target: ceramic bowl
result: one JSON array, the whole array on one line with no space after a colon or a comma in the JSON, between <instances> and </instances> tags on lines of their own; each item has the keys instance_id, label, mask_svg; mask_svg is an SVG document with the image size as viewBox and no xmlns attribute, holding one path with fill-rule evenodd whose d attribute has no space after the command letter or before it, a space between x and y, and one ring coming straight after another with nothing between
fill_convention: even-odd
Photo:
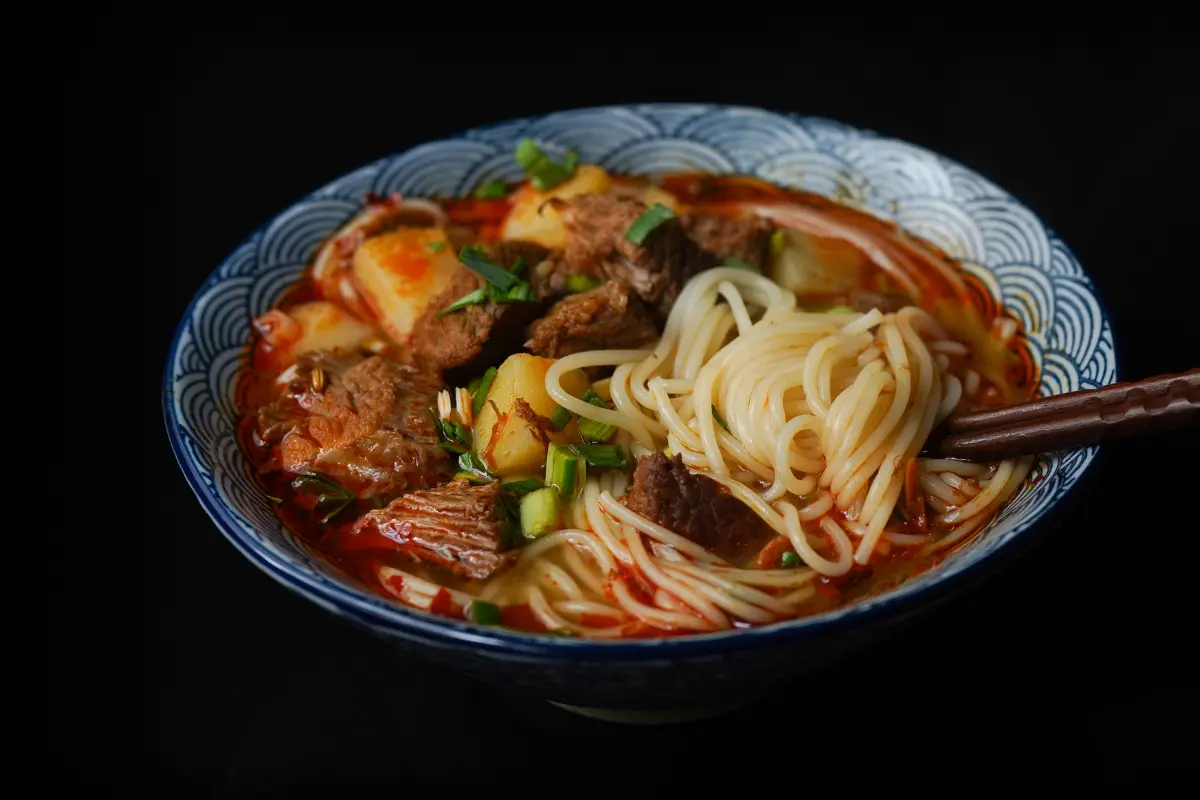
<instances>
[{"instance_id":1,"label":"ceramic bowl","mask_svg":"<svg viewBox=\"0 0 1200 800\"><path fill-rule=\"evenodd\" d=\"M424 196L462 195L488 179L521 177L511 155L518 140L530 136L553 154L577 147L584 160L620 173L647 174L686 170L752 175L859 206L931 241L956 258L1022 321L1040 376L1040 394L1058 393L1104 385L1118 377L1112 333L1096 291L1069 248L1025 206L984 177L920 147L828 120L740 107L668 104L581 109L489 125L378 160L319 188L270 220L229 255L204 282L189 305L171 343L164 379L164 415L169 438L183 473L217 528L244 556L293 592L406 648L478 678L604 717L631 720L650 710L659 721L729 707L798 674L831 663L895 630L898 624L973 582L1022 548L1085 475L1098 453L1094 448L1043 457L1027 485L984 532L936 567L882 595L829 613L756 629L658 640L592 642L478 627L435 617L377 596L314 555L304 543L282 527L236 441L236 376L245 366L252 318L271 307L302 270L321 240L363 207L366 193Z\"/></svg>"}]
</instances>

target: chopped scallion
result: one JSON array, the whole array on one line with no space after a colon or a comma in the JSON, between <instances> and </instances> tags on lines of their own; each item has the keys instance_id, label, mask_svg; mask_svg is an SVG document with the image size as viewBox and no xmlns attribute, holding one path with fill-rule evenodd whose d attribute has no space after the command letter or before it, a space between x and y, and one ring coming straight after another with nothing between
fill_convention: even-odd
<instances>
[{"instance_id":1,"label":"chopped scallion","mask_svg":"<svg viewBox=\"0 0 1200 800\"><path fill-rule=\"evenodd\" d=\"M481 458L471 451L460 455L458 461L459 469L464 472L472 473L489 483L494 479L491 473L483 462Z\"/></svg>"},{"instance_id":2,"label":"chopped scallion","mask_svg":"<svg viewBox=\"0 0 1200 800\"><path fill-rule=\"evenodd\" d=\"M826 309L824 313L854 313L854 311L851 307L844 305L837 306Z\"/></svg>"},{"instance_id":3,"label":"chopped scallion","mask_svg":"<svg viewBox=\"0 0 1200 800\"><path fill-rule=\"evenodd\" d=\"M497 373L497 367L489 367L479 379L474 388L468 387L472 397L473 412L476 416L481 413L488 393Z\"/></svg>"},{"instance_id":4,"label":"chopped scallion","mask_svg":"<svg viewBox=\"0 0 1200 800\"><path fill-rule=\"evenodd\" d=\"M495 199L504 197L509 194L509 188L507 182L497 179L486 182L478 187L474 193L474 196L479 199Z\"/></svg>"},{"instance_id":5,"label":"chopped scallion","mask_svg":"<svg viewBox=\"0 0 1200 800\"><path fill-rule=\"evenodd\" d=\"M484 303L486 299L486 295L485 290L481 288L473 291L453 302L437 314L435 318L439 319L448 314L463 308L473 305L478 305Z\"/></svg>"},{"instance_id":6,"label":"chopped scallion","mask_svg":"<svg viewBox=\"0 0 1200 800\"><path fill-rule=\"evenodd\" d=\"M536 478L527 478L523 479L517 479L501 482L501 488L503 491L522 495L539 489L543 487L543 482Z\"/></svg>"},{"instance_id":7,"label":"chopped scallion","mask_svg":"<svg viewBox=\"0 0 1200 800\"><path fill-rule=\"evenodd\" d=\"M778 255L787 246L789 238L786 230L782 228L778 228L771 233L770 242L770 250L773 255Z\"/></svg>"},{"instance_id":8,"label":"chopped scallion","mask_svg":"<svg viewBox=\"0 0 1200 800\"><path fill-rule=\"evenodd\" d=\"M439 252L444 249L447 245L447 241L437 241L429 243L428 247L431 251L435 253Z\"/></svg>"},{"instance_id":9,"label":"chopped scallion","mask_svg":"<svg viewBox=\"0 0 1200 800\"><path fill-rule=\"evenodd\" d=\"M456 443L451 441L443 441L439 443L439 447L448 452L455 455L460 455L467 452L467 449Z\"/></svg>"},{"instance_id":10,"label":"chopped scallion","mask_svg":"<svg viewBox=\"0 0 1200 800\"><path fill-rule=\"evenodd\" d=\"M514 153L514 158L517 164L523 169L528 170L533 166L546 157L543 152L532 139L527 138L520 141L517 146Z\"/></svg>"},{"instance_id":11,"label":"chopped scallion","mask_svg":"<svg viewBox=\"0 0 1200 800\"><path fill-rule=\"evenodd\" d=\"M559 496L554 487L546 487L526 494L520 502L521 531L527 538L535 538L552 531L558 526L559 518Z\"/></svg>"},{"instance_id":12,"label":"chopped scallion","mask_svg":"<svg viewBox=\"0 0 1200 800\"><path fill-rule=\"evenodd\" d=\"M610 439L616 432L615 426L586 418L580 418L579 429L581 436L586 442L595 443L601 443ZM592 405L607 409L609 405L593 388L589 387L582 399Z\"/></svg>"},{"instance_id":13,"label":"chopped scallion","mask_svg":"<svg viewBox=\"0 0 1200 800\"><path fill-rule=\"evenodd\" d=\"M731 432L728 425L719 412L714 403L711 407L712 414L716 422L727 432Z\"/></svg>"},{"instance_id":14,"label":"chopped scallion","mask_svg":"<svg viewBox=\"0 0 1200 800\"><path fill-rule=\"evenodd\" d=\"M492 482L485 477L472 472L463 471L459 471L454 474L454 479L459 480L465 480L475 485L486 485Z\"/></svg>"},{"instance_id":15,"label":"chopped scallion","mask_svg":"<svg viewBox=\"0 0 1200 800\"><path fill-rule=\"evenodd\" d=\"M588 466L599 468L613 468L626 469L629 465L629 460L626 451L618 445L604 444L582 444L580 445L573 445L569 448L582 458Z\"/></svg>"},{"instance_id":16,"label":"chopped scallion","mask_svg":"<svg viewBox=\"0 0 1200 800\"><path fill-rule=\"evenodd\" d=\"M480 625L498 625L502 624L502 616L500 607L493 603L479 599L473 599L470 604L469 609L469 616L471 620Z\"/></svg>"},{"instance_id":17,"label":"chopped scallion","mask_svg":"<svg viewBox=\"0 0 1200 800\"><path fill-rule=\"evenodd\" d=\"M524 139L518 144L514 154L515 161L530 176L532 188L542 192L549 190L571 178L574 174L580 162L580 154L575 150L567 151L561 164L553 161L530 139Z\"/></svg>"},{"instance_id":18,"label":"chopped scallion","mask_svg":"<svg viewBox=\"0 0 1200 800\"><path fill-rule=\"evenodd\" d=\"M566 278L565 285L568 292L575 293L580 293L588 291L601 285L600 280L581 275L571 275Z\"/></svg>"},{"instance_id":19,"label":"chopped scallion","mask_svg":"<svg viewBox=\"0 0 1200 800\"><path fill-rule=\"evenodd\" d=\"M585 459L568 447L563 447L551 442L547 452L545 484L550 486L556 487L559 493L565 497L574 497L578 488L584 481L586 477Z\"/></svg>"},{"instance_id":20,"label":"chopped scallion","mask_svg":"<svg viewBox=\"0 0 1200 800\"><path fill-rule=\"evenodd\" d=\"M557 406L549 418L552 425L557 432L563 430L570 421L571 417L571 412L561 406Z\"/></svg>"},{"instance_id":21,"label":"chopped scallion","mask_svg":"<svg viewBox=\"0 0 1200 800\"><path fill-rule=\"evenodd\" d=\"M636 245L642 245L648 235L666 221L676 217L675 212L660 203L655 203L634 222L626 232L625 237L628 241Z\"/></svg>"},{"instance_id":22,"label":"chopped scallion","mask_svg":"<svg viewBox=\"0 0 1200 800\"><path fill-rule=\"evenodd\" d=\"M801 559L797 553L789 550L782 555L780 562L783 568L793 568L801 566Z\"/></svg>"},{"instance_id":23,"label":"chopped scallion","mask_svg":"<svg viewBox=\"0 0 1200 800\"><path fill-rule=\"evenodd\" d=\"M266 495L267 499L271 502L275 504L283 504L283 499L279 497L271 495Z\"/></svg>"},{"instance_id":24,"label":"chopped scallion","mask_svg":"<svg viewBox=\"0 0 1200 800\"><path fill-rule=\"evenodd\" d=\"M518 278L489 259L484 253L481 247L477 245L472 246L468 245L463 247L459 255L459 261L469 268L481 275L490 284L503 291L508 291L519 282Z\"/></svg>"},{"instance_id":25,"label":"chopped scallion","mask_svg":"<svg viewBox=\"0 0 1200 800\"><path fill-rule=\"evenodd\" d=\"M438 422L442 435L447 442L456 442L466 448L472 447L472 434L470 430L456 421L444 419L439 419Z\"/></svg>"}]
</instances>

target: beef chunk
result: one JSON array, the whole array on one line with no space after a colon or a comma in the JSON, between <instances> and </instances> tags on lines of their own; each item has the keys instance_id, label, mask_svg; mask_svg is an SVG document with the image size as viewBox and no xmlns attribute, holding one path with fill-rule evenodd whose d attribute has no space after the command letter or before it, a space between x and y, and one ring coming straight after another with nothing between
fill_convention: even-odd
<instances>
[{"instance_id":1,"label":"beef chunk","mask_svg":"<svg viewBox=\"0 0 1200 800\"><path fill-rule=\"evenodd\" d=\"M774 531L755 512L710 478L690 472L677 455L672 461L660 452L641 457L635 470L633 485L623 499L626 506L637 513L698 544L735 564L748 564L774 535Z\"/></svg>"},{"instance_id":2,"label":"beef chunk","mask_svg":"<svg viewBox=\"0 0 1200 800\"><path fill-rule=\"evenodd\" d=\"M774 227L770 221L760 217L733 218L716 214L697 213L685 215L680 220L688 236L712 259L712 265L721 264L732 257L764 271L768 263L770 251L770 240Z\"/></svg>"},{"instance_id":3,"label":"beef chunk","mask_svg":"<svg viewBox=\"0 0 1200 800\"><path fill-rule=\"evenodd\" d=\"M477 273L461 265L449 285L429 306L414 325L410 345L414 358L436 370L456 370L446 377L453 383L459 378L477 374L488 366L497 365L509 354L520 349L525 328L546 309L538 301L500 304L489 302L464 308L439 317L439 313L456 300L484 286L485 280ZM532 270L548 255L545 249L533 243L508 242L485 245L484 252L494 262L510 270L520 257L528 270Z\"/></svg>"},{"instance_id":4,"label":"beef chunk","mask_svg":"<svg viewBox=\"0 0 1200 800\"><path fill-rule=\"evenodd\" d=\"M329 477L363 497L372 497L437 484L448 472L447 456L438 446L438 436L430 410L442 385L436 374L377 356L343 355L320 351L300 356L292 376L281 398L258 411L256 433L259 445L273 448L276 454L268 468L280 468L290 473L315 472Z\"/></svg>"},{"instance_id":5,"label":"beef chunk","mask_svg":"<svg viewBox=\"0 0 1200 800\"><path fill-rule=\"evenodd\" d=\"M511 535L507 529L513 524L502 502L499 482L477 487L464 480L455 480L439 488L410 492L393 501L385 508L368 512L355 523L354 534L371 529L395 543L399 550L419 560L447 568L462 576L479 579L486 578L511 566L516 557L516 552L505 552Z\"/></svg>"},{"instance_id":6,"label":"beef chunk","mask_svg":"<svg viewBox=\"0 0 1200 800\"><path fill-rule=\"evenodd\" d=\"M551 358L558 358L582 351L600 349L637 349L654 343L660 334L649 313L638 298L623 284L610 280L600 287L562 299L550 309L549 313L531 326L525 347L534 353Z\"/></svg>"},{"instance_id":7,"label":"beef chunk","mask_svg":"<svg viewBox=\"0 0 1200 800\"><path fill-rule=\"evenodd\" d=\"M613 194L581 195L569 201L564 212L567 242L561 257L538 283L543 291L554 291L572 274L621 282L628 286L663 319L668 314L684 282L701 269L712 265L712 261L687 235L678 218L668 219L650 232L640 246L626 239L626 232L648 208L638 200Z\"/></svg>"}]
</instances>

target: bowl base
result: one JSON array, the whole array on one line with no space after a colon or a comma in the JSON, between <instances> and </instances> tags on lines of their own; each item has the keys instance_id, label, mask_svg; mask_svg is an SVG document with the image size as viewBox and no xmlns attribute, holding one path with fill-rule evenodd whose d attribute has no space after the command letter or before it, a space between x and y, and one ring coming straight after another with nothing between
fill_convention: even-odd
<instances>
[{"instance_id":1,"label":"bowl base","mask_svg":"<svg viewBox=\"0 0 1200 800\"><path fill-rule=\"evenodd\" d=\"M648 710L599 708L577 706L550 701L550 704L569 712L593 719L614 723L640 725L670 725L701 721L725 715L749 705L757 699L752 697L728 703L673 709Z\"/></svg>"}]
</instances>

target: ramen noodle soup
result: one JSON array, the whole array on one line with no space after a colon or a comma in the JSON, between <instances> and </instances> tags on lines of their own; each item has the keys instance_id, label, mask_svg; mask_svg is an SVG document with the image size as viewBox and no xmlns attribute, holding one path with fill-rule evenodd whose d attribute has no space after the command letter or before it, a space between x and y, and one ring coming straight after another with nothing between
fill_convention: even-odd
<instances>
[{"instance_id":1,"label":"ramen noodle soup","mask_svg":"<svg viewBox=\"0 0 1200 800\"><path fill-rule=\"evenodd\" d=\"M277 307L256 318L240 438L283 522L326 559L389 599L434 614L481 625L599 639L682 635L764 625L826 611L898 585L971 538L1027 480L1033 458L977 463L922 457L922 448L947 415L1029 398L1037 379L1017 325L982 286L937 249L870 215L823 199L740 177L679 174L644 180L613 175L570 154L557 162L527 139L514 155L529 177L518 183L488 182L468 197L435 200L377 196L322 245L304 274Z\"/></svg>"}]
</instances>

